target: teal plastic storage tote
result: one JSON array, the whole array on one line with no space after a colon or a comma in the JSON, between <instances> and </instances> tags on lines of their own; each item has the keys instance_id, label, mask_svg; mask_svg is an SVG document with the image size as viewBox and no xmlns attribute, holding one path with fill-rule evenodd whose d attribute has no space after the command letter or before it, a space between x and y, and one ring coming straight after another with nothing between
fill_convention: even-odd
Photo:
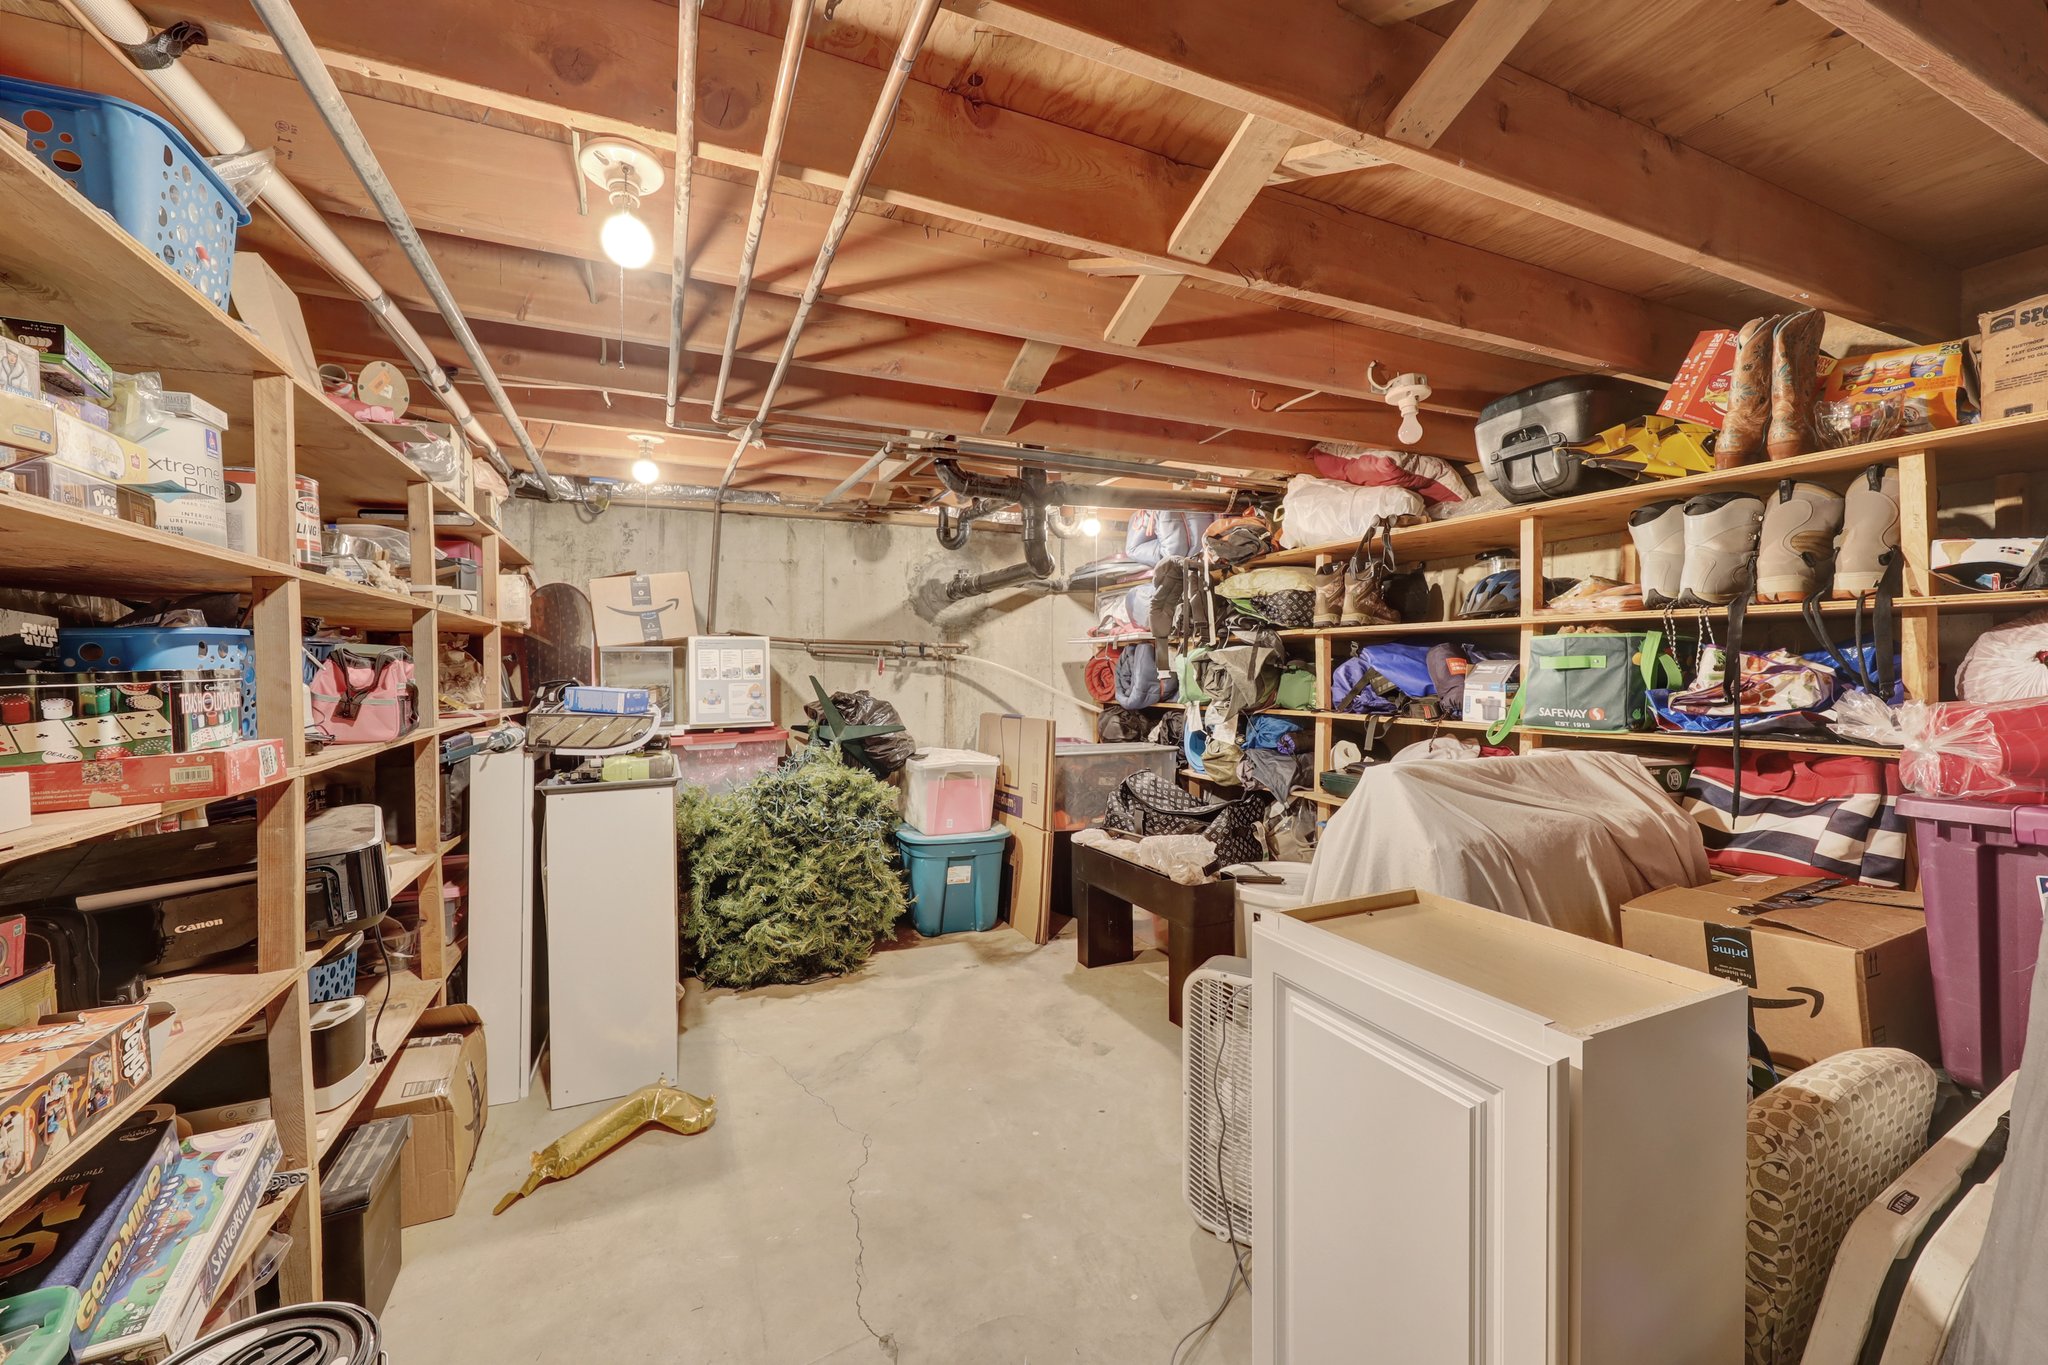
<instances>
[{"instance_id":1,"label":"teal plastic storage tote","mask_svg":"<svg viewBox=\"0 0 2048 1365\"><path fill-rule=\"evenodd\" d=\"M905 825L896 831L911 886L913 925L926 938L954 932L983 932L995 927L998 917L1004 849L1010 832L1001 826L969 834L927 835Z\"/></svg>"}]
</instances>

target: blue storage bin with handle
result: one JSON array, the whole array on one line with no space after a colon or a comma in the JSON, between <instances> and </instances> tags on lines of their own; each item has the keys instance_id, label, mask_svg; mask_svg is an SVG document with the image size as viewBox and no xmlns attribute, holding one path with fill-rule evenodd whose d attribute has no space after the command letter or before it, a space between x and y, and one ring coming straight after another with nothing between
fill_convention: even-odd
<instances>
[{"instance_id":1,"label":"blue storage bin with handle","mask_svg":"<svg viewBox=\"0 0 2048 1365\"><path fill-rule=\"evenodd\" d=\"M994 928L998 918L1004 849L1010 835L1004 826L966 834L928 835L903 824L896 833L911 885L913 925L926 938L954 932L983 932Z\"/></svg>"},{"instance_id":2,"label":"blue storage bin with handle","mask_svg":"<svg viewBox=\"0 0 2048 1365\"><path fill-rule=\"evenodd\" d=\"M226 183L174 127L148 110L118 98L0 76L0 116L27 129L30 148L45 163L218 307L227 308L236 234L251 218Z\"/></svg>"},{"instance_id":3,"label":"blue storage bin with handle","mask_svg":"<svg viewBox=\"0 0 2048 1365\"><path fill-rule=\"evenodd\" d=\"M248 629L207 627L95 626L91 627L60 627L56 671L82 673L241 669L243 681L242 733L244 740L257 737L256 682L252 632Z\"/></svg>"}]
</instances>

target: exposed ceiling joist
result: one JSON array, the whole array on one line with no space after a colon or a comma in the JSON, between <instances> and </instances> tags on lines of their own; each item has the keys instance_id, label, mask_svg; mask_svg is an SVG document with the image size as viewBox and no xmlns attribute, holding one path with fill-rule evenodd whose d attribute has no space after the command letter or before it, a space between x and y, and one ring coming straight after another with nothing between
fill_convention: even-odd
<instances>
[{"instance_id":1,"label":"exposed ceiling joist","mask_svg":"<svg viewBox=\"0 0 2048 1365\"><path fill-rule=\"evenodd\" d=\"M2009 141L2042 161L2048 161L2048 44L2048 15L2036 0L1803 0L1806 6Z\"/></svg>"},{"instance_id":2,"label":"exposed ceiling joist","mask_svg":"<svg viewBox=\"0 0 2048 1365\"><path fill-rule=\"evenodd\" d=\"M1313 356L1313 336L1323 335L1325 356L1348 357L1356 328L1285 313L1264 329L1221 316L1204 321L1200 356L1256 362L1255 373L1241 378L1071 348L1040 389L1045 401L1059 405L1320 440L1394 444L1397 416L1378 399L1340 393L1363 383L1365 360L1329 385L1340 390L1307 409L1274 413L1265 395L1294 385L1270 367L1286 360L1298 330L1303 354ZM668 332L667 278L646 272L629 273L621 300L616 269L603 281L611 292L594 305L585 298L574 263L563 257L432 234L427 243L469 317L585 336L589 354L623 335L632 342L665 349ZM797 354L798 369L996 395L1002 394L1020 352L1016 340L847 306L822 305L814 311ZM397 248L380 225L337 217L336 233L409 309L430 307ZM684 345L692 353L714 355L723 347L731 290L698 281L686 299ZM757 288L740 338L742 355L772 354L788 328L794 302ZM244 250L257 243L294 288L309 297L349 297L325 272L285 254L289 247L259 225L245 232ZM983 289L957 271L914 292L928 306L957 294L957 321L978 308L994 319L1008 298L1001 271ZM1433 373L1443 410L1470 413L1492 392L1482 387L1462 394L1446 387L1454 375ZM1465 368L1465 383L1519 385L1543 373L1505 365L1497 380ZM1114 284L1066 280L1054 267L1053 282L1084 287L1109 306ZM1465 422L1441 419L1446 440L1464 442ZM1076 323L1099 346L1086 309Z\"/></svg>"},{"instance_id":3,"label":"exposed ceiling joist","mask_svg":"<svg viewBox=\"0 0 2048 1365\"><path fill-rule=\"evenodd\" d=\"M1288 151L1269 176L1268 184L1282 185L1302 180L1314 179L1387 164L1383 158L1324 138L1301 143Z\"/></svg>"},{"instance_id":4,"label":"exposed ceiling joist","mask_svg":"<svg viewBox=\"0 0 2048 1365\"><path fill-rule=\"evenodd\" d=\"M1010 434L1022 409L1025 397L1038 392L1051 365L1059 353L1059 346L1039 341L1026 341L1020 346L1017 356L1003 382L1004 393L995 399L981 426L981 434L997 436Z\"/></svg>"},{"instance_id":5,"label":"exposed ceiling joist","mask_svg":"<svg viewBox=\"0 0 2048 1365\"><path fill-rule=\"evenodd\" d=\"M1183 213L1166 243L1169 256L1200 263L1210 262L1251 205L1295 140L1292 129L1247 115ZM1139 345L1179 287L1181 277L1146 273L1135 279L1125 300L1105 332L1106 338L1121 345Z\"/></svg>"},{"instance_id":6,"label":"exposed ceiling joist","mask_svg":"<svg viewBox=\"0 0 2048 1365\"><path fill-rule=\"evenodd\" d=\"M1477 0L1393 108L1386 121L1386 137L1420 148L1432 147L1547 8L1552 0Z\"/></svg>"},{"instance_id":7,"label":"exposed ceiling joist","mask_svg":"<svg viewBox=\"0 0 2048 1365\"><path fill-rule=\"evenodd\" d=\"M1337 0L1338 4L1346 11L1373 24L1382 25L1401 22L1449 4L1453 0Z\"/></svg>"},{"instance_id":8,"label":"exposed ceiling joist","mask_svg":"<svg viewBox=\"0 0 2048 1365\"><path fill-rule=\"evenodd\" d=\"M1445 40L1415 24L1365 24L1324 0L1294 0L1261 9L1251 25L1239 0L951 0L951 6L970 18L1246 113L1356 147L1444 182L1782 297L1806 302L1901 334L1932 339L1955 335L1959 282L1956 270L1844 216L1528 74L1501 66L1475 96L1488 115L1461 120L1430 149L1384 138L1378 131L1398 94L1413 85Z\"/></svg>"},{"instance_id":9,"label":"exposed ceiling joist","mask_svg":"<svg viewBox=\"0 0 2048 1365\"><path fill-rule=\"evenodd\" d=\"M1267 195L1252 204L1222 264L1179 267L1192 279L1333 309L1464 345L1480 345L1567 366L1668 378L1704 321L1681 310L1293 195ZM667 10L630 0L535 0L466 31L453 45L433 8L404 0L362 0L347 7L309 6L304 17L331 64L414 94L424 90L582 128L628 131L657 147L673 149L671 66L654 58L674 42ZM1162 250L1181 208L1206 173L1125 143L988 104L963 119L957 95L914 81L906 91L889 156L869 188L868 198L1068 249L1176 265ZM784 173L836 190L873 100L874 68L826 51L812 51L803 66L801 111L783 148ZM772 81L775 50L753 31L705 18L700 63L731 96L700 95L730 111L731 127L700 121L701 156L750 166L758 158L767 104L753 95ZM212 45L194 51L222 69L208 87L232 112L253 101L250 126L268 126L288 104L281 79L219 60L268 49L267 36L250 31L238 0L189 0L179 11L222 26ZM544 156L531 138L389 104L371 138L382 149L408 140L438 150L446 162L504 170L510 145L492 150L478 132L518 138L528 160ZM567 34L587 32L599 11L608 36L603 55L575 44L575 55L599 68L572 86L551 65ZM1532 299L1570 299L1570 307L1528 307ZM425 189L403 196L417 207L436 197ZM595 222L582 220L581 234L595 238ZM1331 10L1345 29L1365 28Z\"/></svg>"},{"instance_id":10,"label":"exposed ceiling joist","mask_svg":"<svg viewBox=\"0 0 2048 1365\"><path fill-rule=\"evenodd\" d=\"M1191 424L1034 404L1008 435L1014 441L1053 449L1183 463L1193 467L1289 474L1313 468L1300 441L1242 432L1229 446L1194 447L1205 431ZM639 411L640 400L665 391L666 358L649 351L620 364L600 363L595 346L578 348L567 338L532 329L478 322L474 326L485 353L508 386L546 385L563 395L544 408L558 413L572 395L590 424L609 425L604 414L632 411L634 416L614 423L623 428L662 432L662 414ZM821 422L874 432L875 440L908 430L966 433L978 431L984 415L978 397L944 389L852 379L815 371L790 371L778 400L777 414L784 423ZM354 362L391 357L391 346L361 307L340 300L308 299L303 302L317 355ZM716 366L686 367L679 395L682 421L705 421L715 385ZM744 357L734 363L729 402L745 405L763 392L773 363ZM461 353L437 318L414 316L415 325L451 371L461 373Z\"/></svg>"}]
</instances>

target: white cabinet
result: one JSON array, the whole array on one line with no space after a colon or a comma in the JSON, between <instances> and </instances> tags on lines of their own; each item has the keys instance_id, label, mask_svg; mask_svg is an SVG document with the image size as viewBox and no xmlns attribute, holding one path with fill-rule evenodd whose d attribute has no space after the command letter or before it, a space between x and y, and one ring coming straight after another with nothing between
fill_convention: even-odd
<instances>
[{"instance_id":1,"label":"white cabinet","mask_svg":"<svg viewBox=\"0 0 2048 1365\"><path fill-rule=\"evenodd\" d=\"M677 1077L679 928L675 831L675 782L543 783L543 859L549 1012L549 1102L554 1109L621 1097L642 1086Z\"/></svg>"},{"instance_id":2,"label":"white cabinet","mask_svg":"<svg viewBox=\"0 0 2048 1365\"><path fill-rule=\"evenodd\" d=\"M1258 1365L1353 1365L1363 1359L1417 1365L1736 1365L1742 1360L1746 1000L1739 986L1566 933L1420 893L1400 892L1262 915L1254 928L1254 1336Z\"/></svg>"},{"instance_id":3,"label":"white cabinet","mask_svg":"<svg viewBox=\"0 0 2048 1365\"><path fill-rule=\"evenodd\" d=\"M527 1096L540 1034L535 1025L534 974L535 965L534 856L535 760L529 753L519 751L479 753L470 760L469 848L485 852L469 861L468 999L484 1022L487 1040L487 1093L493 1105L515 1102Z\"/></svg>"}]
</instances>

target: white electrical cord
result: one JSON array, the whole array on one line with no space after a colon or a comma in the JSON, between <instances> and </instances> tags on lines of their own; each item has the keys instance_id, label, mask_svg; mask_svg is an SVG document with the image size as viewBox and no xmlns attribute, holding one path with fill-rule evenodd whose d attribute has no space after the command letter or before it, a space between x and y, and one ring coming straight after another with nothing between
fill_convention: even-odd
<instances>
[{"instance_id":1,"label":"white electrical cord","mask_svg":"<svg viewBox=\"0 0 2048 1365\"><path fill-rule=\"evenodd\" d=\"M961 654L945 662L949 664L960 663L974 663L1003 672L1059 698L1089 713L1100 714L1104 708L1099 705L1073 696L1070 692L1008 666L967 654Z\"/></svg>"}]
</instances>

